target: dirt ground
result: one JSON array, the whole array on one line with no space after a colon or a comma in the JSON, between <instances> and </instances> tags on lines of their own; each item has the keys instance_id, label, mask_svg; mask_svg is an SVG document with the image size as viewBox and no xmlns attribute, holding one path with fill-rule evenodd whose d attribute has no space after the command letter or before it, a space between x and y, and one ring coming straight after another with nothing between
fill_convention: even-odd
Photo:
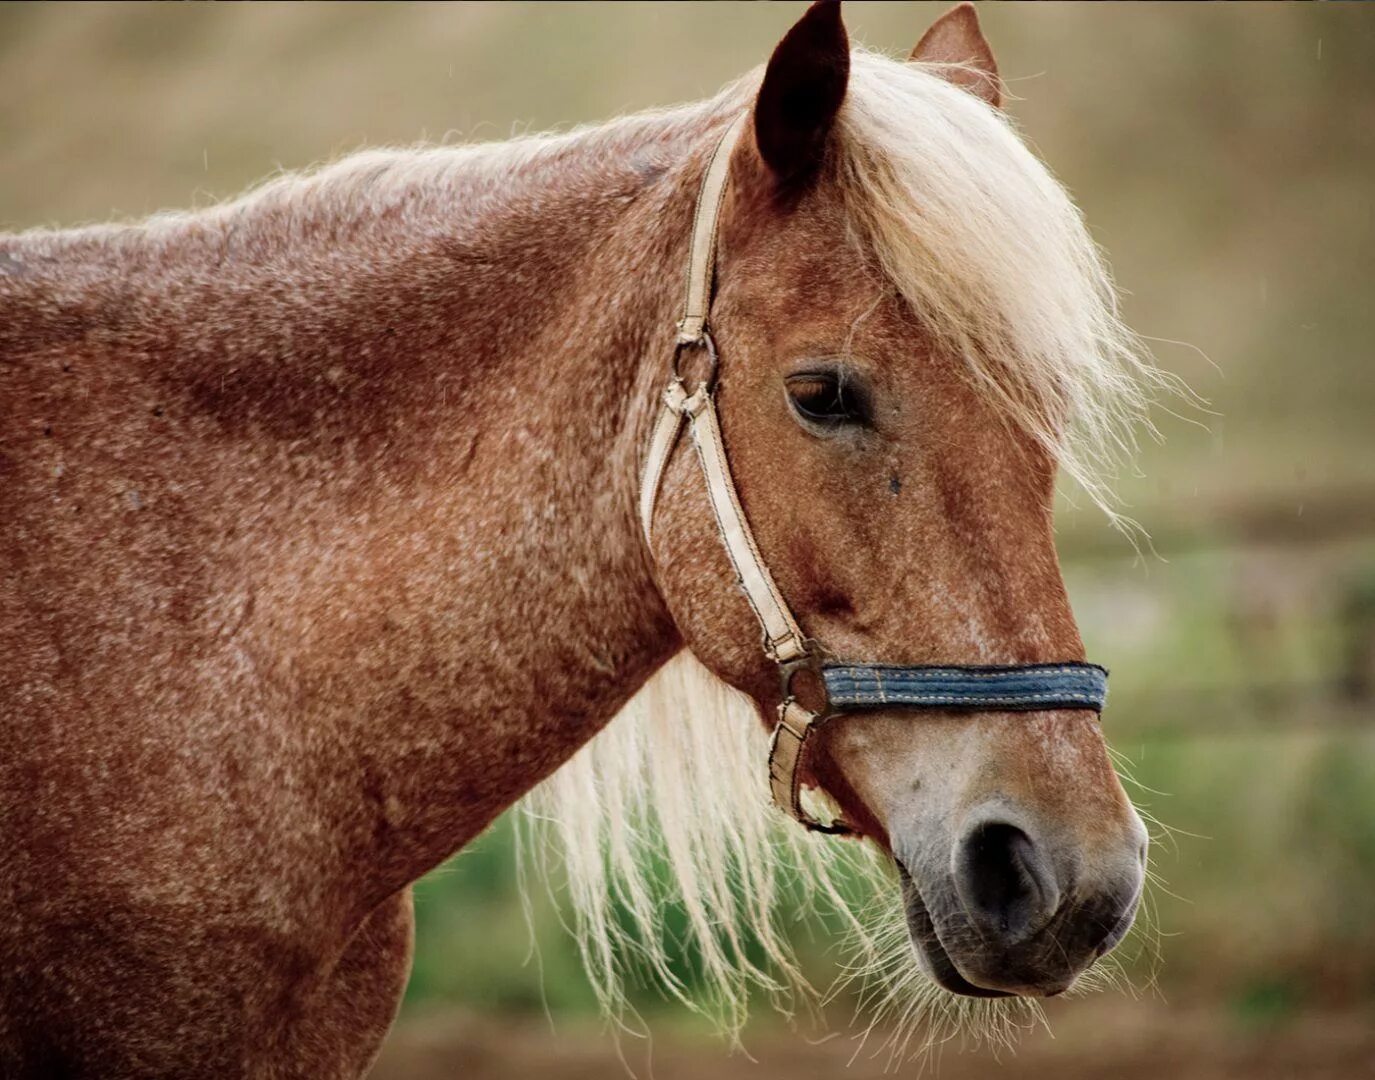
<instances>
[{"instance_id":1,"label":"dirt ground","mask_svg":"<svg viewBox=\"0 0 1375 1080\"><path fill-rule=\"evenodd\" d=\"M551 1031L548 1022L500 1020L456 1012L436 1012L404 1020L392 1035L372 1075L373 1080L615 1080L632 1075L660 1080L876 1080L894 1075L959 1080L998 1078L1104 1078L1108 1080L1361 1080L1375 1077L1375 1012L1302 1015L1275 1023L1246 1023L1228 1015L1170 1007L1159 1002L1102 1000L1064 1003L1051 1017L1054 1036L1041 1029L1024 1037L1016 1054L947 1050L924 1066L914 1061L894 1070L886 1054L856 1053L853 1041L841 1033L818 1042L776 1027L746 1037L748 1056L730 1053L717 1041L678 1034L658 1034L650 1056L642 1040L624 1039L625 1067L610 1036L586 1029Z\"/></svg>"}]
</instances>

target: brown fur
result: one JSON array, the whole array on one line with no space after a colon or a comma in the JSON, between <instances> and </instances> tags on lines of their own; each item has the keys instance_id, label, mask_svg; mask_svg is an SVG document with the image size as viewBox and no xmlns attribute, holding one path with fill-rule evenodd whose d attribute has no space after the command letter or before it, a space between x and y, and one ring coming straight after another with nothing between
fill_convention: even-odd
<instances>
[{"instance_id":1,"label":"brown fur","mask_svg":"<svg viewBox=\"0 0 1375 1080\"><path fill-rule=\"evenodd\" d=\"M398 1004L411 953L410 883L470 840L593 735L685 640L715 672L769 706L777 690L686 454L668 470L651 559L634 522L637 473L670 345L697 179L727 115L706 108L563 140L497 168L458 157L442 182L404 178L404 155L346 193L323 183L290 200L264 195L224 211L149 224L0 238L0 882L0 1075L22 1077L357 1076L367 1069ZM1082 652L1056 565L1048 514L1054 467L1034 441L1014 433L890 292L854 240L825 177L782 202L753 146L747 146L725 212L715 323L723 357L720 411L741 495L771 569L809 631L839 653L896 662L1065 660ZM882 429L823 441L801 431L784 406L781 378L805 360L842 354L865 366L879 388ZM1068 744L1075 781L1119 821L1125 804L1092 725L1053 716L1006 732L1007 760L1038 760ZM882 841L893 831L871 773L837 749L821 763Z\"/></svg>"},{"instance_id":2,"label":"brown fur","mask_svg":"<svg viewBox=\"0 0 1375 1080\"><path fill-rule=\"evenodd\" d=\"M270 1045L262 1034L321 1007L351 1013L359 1003L321 987L350 976L349 942L386 936L387 1003L363 1026L342 1015L337 1067L314 1055L308 1075L355 1075L380 1040L398 996L409 926L396 912L409 883L465 843L594 732L678 645L632 519L635 468L664 345L691 205L691 184L705 132L665 132L662 147L605 140L507 176L499 195L456 174L451 191L401 190L388 207L249 209L224 222L6 238L0 289L0 520L4 521L0 591L0 805L6 833L0 876L12 889L0 930L0 1073L43 1072L49 1059L76 1075L296 1075L290 1026ZM645 182L637 162L672 164L664 178Z\"/></svg>"}]
</instances>

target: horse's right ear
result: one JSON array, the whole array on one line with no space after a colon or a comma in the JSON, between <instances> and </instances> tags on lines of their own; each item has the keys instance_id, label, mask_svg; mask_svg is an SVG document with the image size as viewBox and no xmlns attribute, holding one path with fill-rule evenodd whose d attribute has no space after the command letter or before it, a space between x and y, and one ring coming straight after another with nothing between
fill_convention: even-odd
<instances>
[{"instance_id":1,"label":"horse's right ear","mask_svg":"<svg viewBox=\"0 0 1375 1080\"><path fill-rule=\"evenodd\" d=\"M823 160L827 138L846 92L850 67L849 43L840 12L840 0L816 0L779 43L770 60L754 108L755 139L761 158L780 183L795 185L813 176Z\"/></svg>"},{"instance_id":2,"label":"horse's right ear","mask_svg":"<svg viewBox=\"0 0 1375 1080\"><path fill-rule=\"evenodd\" d=\"M942 77L981 98L995 108L1001 108L1002 86L996 62L990 46L981 29L975 5L968 0L964 0L935 21L922 37L909 56L909 61L922 62L938 65L937 70Z\"/></svg>"}]
</instances>

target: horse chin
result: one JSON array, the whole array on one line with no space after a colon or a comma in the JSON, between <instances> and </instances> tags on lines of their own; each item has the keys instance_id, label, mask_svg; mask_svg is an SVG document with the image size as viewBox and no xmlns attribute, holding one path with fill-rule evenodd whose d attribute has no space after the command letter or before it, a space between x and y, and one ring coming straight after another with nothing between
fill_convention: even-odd
<instances>
[{"instance_id":1,"label":"horse chin","mask_svg":"<svg viewBox=\"0 0 1375 1080\"><path fill-rule=\"evenodd\" d=\"M961 975L941 942L918 886L900 861L896 863L901 883L902 896L911 945L921 970L940 987L956 995L979 998L1001 998L1015 996L1007 992L978 986Z\"/></svg>"}]
</instances>

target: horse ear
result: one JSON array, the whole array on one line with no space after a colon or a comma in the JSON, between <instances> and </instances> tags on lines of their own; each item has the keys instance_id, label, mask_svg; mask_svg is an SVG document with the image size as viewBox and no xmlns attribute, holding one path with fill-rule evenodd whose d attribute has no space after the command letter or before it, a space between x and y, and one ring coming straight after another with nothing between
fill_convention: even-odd
<instances>
[{"instance_id":1,"label":"horse ear","mask_svg":"<svg viewBox=\"0 0 1375 1080\"><path fill-rule=\"evenodd\" d=\"M964 0L942 16L927 30L909 56L909 60L940 65L951 65L938 71L944 78L981 98L996 108L1002 104L1002 87L996 62L989 44L982 32L974 4L968 0Z\"/></svg>"},{"instance_id":2,"label":"horse ear","mask_svg":"<svg viewBox=\"0 0 1375 1080\"><path fill-rule=\"evenodd\" d=\"M845 95L850 69L849 41L841 17L839 0L816 0L785 36L772 53L754 108L755 137L760 156L779 182L794 184L813 176L823 160L826 140Z\"/></svg>"}]
</instances>

